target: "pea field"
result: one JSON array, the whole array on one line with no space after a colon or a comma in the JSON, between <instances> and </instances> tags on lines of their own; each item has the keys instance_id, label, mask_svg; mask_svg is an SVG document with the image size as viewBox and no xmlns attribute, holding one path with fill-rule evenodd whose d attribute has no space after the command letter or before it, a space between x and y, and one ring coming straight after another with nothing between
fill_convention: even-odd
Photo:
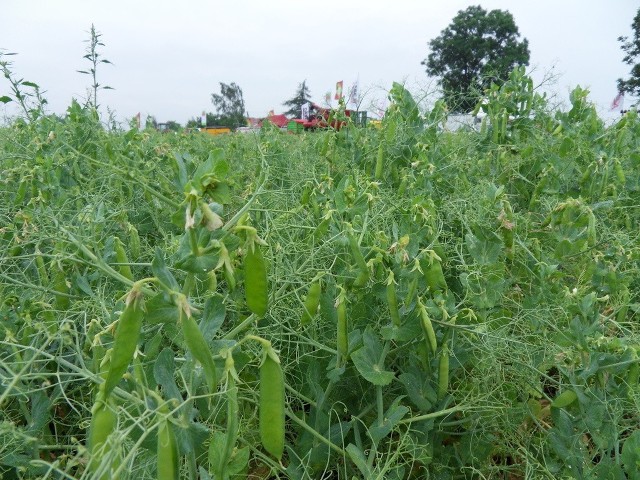
<instances>
[{"instance_id":1,"label":"pea field","mask_svg":"<svg viewBox=\"0 0 640 480\"><path fill-rule=\"evenodd\" d=\"M16 119L0 129L0 477L4 479L506 479L640 479L640 119L633 110L608 125L598 115L585 90L576 87L566 110L554 110L519 68L501 87L493 86L480 108L486 115L477 128L446 129L447 108L440 100L425 110L400 83L390 88L390 106L380 125L290 134L267 127L256 133L209 136L199 132L172 134L105 127L94 110L73 102L63 118L45 115Z\"/></svg>"}]
</instances>

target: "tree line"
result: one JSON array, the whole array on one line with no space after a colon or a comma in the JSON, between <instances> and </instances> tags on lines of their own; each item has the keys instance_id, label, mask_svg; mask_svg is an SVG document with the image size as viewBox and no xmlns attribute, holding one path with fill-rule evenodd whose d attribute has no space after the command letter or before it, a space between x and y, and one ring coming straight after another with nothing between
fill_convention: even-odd
<instances>
[{"instance_id":1,"label":"tree line","mask_svg":"<svg viewBox=\"0 0 640 480\"><path fill-rule=\"evenodd\" d=\"M513 16L509 11L496 9L488 11L479 6L470 6L464 10L460 10L447 27L435 38L429 42L430 53L422 62L428 75L436 79L447 107L453 113L466 113L471 112L491 83L499 85L506 80L513 69L519 66L528 66L530 58L529 44L527 38L522 38ZM220 93L212 93L211 100L216 112L206 114L206 124L234 128L246 125L247 116L242 89L234 82L227 84L220 81ZM621 48L625 54L623 62L631 66L629 78L617 80L617 91L635 96L640 95L640 8L632 23L633 37L620 36ZM302 105L312 100L309 89L304 79L298 86L293 96L281 104L287 108L285 115L299 118ZM199 118L193 118L187 123L187 127L198 127L201 122Z\"/></svg>"}]
</instances>

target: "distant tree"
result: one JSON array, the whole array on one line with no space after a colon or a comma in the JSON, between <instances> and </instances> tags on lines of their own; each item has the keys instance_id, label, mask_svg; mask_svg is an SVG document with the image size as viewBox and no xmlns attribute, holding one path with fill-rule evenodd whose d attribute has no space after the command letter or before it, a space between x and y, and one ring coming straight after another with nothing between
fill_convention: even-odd
<instances>
[{"instance_id":1,"label":"distant tree","mask_svg":"<svg viewBox=\"0 0 640 480\"><path fill-rule=\"evenodd\" d=\"M236 128L246 124L245 105L241 88L236 83L226 84L220 81L220 94L212 93L212 102L216 109L216 114L213 116L212 123L218 126L226 126L232 128ZM207 126L210 126L209 121L209 115L207 115Z\"/></svg>"},{"instance_id":2,"label":"distant tree","mask_svg":"<svg viewBox=\"0 0 640 480\"><path fill-rule=\"evenodd\" d=\"M427 58L421 62L430 76L439 77L439 84L443 90L445 100L450 110L456 112L468 112L473 109L484 89L488 87L492 81L498 83L507 79L509 74L514 67L520 65L528 65L530 54L527 40L518 41L520 35L512 15L508 11L492 10L488 12L479 6L471 6L464 10L459 11L450 25L441 32L439 36L429 42L431 52Z\"/></svg>"},{"instance_id":3,"label":"distant tree","mask_svg":"<svg viewBox=\"0 0 640 480\"><path fill-rule=\"evenodd\" d=\"M158 124L157 120L156 120L155 116L149 115L147 115L145 122L145 128L148 129L156 129Z\"/></svg>"},{"instance_id":4,"label":"distant tree","mask_svg":"<svg viewBox=\"0 0 640 480\"><path fill-rule=\"evenodd\" d=\"M284 102L283 105L290 108L284 114L290 117L300 118L301 114L301 107L306 103L311 102L311 98L309 89L306 85L306 79L303 82L299 84L295 94L293 98Z\"/></svg>"},{"instance_id":5,"label":"distant tree","mask_svg":"<svg viewBox=\"0 0 640 480\"><path fill-rule=\"evenodd\" d=\"M626 80L620 79L617 80L618 90L621 92L628 93L635 96L640 96L640 8L638 10L632 24L633 37L630 41L627 36L622 36L617 39L622 43L621 49L626 53L623 60L626 64L631 65L630 77Z\"/></svg>"},{"instance_id":6,"label":"distant tree","mask_svg":"<svg viewBox=\"0 0 640 480\"><path fill-rule=\"evenodd\" d=\"M169 120L163 123L163 130L166 131L179 132L182 128L181 124L177 122L172 120Z\"/></svg>"}]
</instances>

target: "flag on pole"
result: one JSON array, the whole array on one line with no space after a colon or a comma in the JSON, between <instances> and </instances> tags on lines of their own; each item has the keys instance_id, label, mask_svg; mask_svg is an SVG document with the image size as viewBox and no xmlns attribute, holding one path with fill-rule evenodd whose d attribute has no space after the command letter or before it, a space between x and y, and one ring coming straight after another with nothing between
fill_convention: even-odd
<instances>
[{"instance_id":1,"label":"flag on pole","mask_svg":"<svg viewBox=\"0 0 640 480\"><path fill-rule=\"evenodd\" d=\"M328 105L330 105L331 101L331 93L329 90L325 95L325 103Z\"/></svg>"},{"instance_id":2,"label":"flag on pole","mask_svg":"<svg viewBox=\"0 0 640 480\"><path fill-rule=\"evenodd\" d=\"M352 103L355 105L359 104L358 103L358 81L356 81L353 85L350 90L348 102L346 103Z\"/></svg>"},{"instance_id":3,"label":"flag on pole","mask_svg":"<svg viewBox=\"0 0 640 480\"><path fill-rule=\"evenodd\" d=\"M201 125L202 127L206 127L206 113L204 110L201 115Z\"/></svg>"},{"instance_id":4,"label":"flag on pole","mask_svg":"<svg viewBox=\"0 0 640 480\"><path fill-rule=\"evenodd\" d=\"M301 105L301 119L306 120L308 120L310 115L310 104L311 103L307 102Z\"/></svg>"},{"instance_id":5,"label":"flag on pole","mask_svg":"<svg viewBox=\"0 0 640 480\"><path fill-rule=\"evenodd\" d=\"M339 100L342 98L343 94L343 81L338 81L336 84L336 92L334 98L335 100Z\"/></svg>"},{"instance_id":6,"label":"flag on pole","mask_svg":"<svg viewBox=\"0 0 640 480\"><path fill-rule=\"evenodd\" d=\"M611 104L611 111L615 110L619 108L622 109L623 104L624 100L624 92L619 92L614 99Z\"/></svg>"}]
</instances>

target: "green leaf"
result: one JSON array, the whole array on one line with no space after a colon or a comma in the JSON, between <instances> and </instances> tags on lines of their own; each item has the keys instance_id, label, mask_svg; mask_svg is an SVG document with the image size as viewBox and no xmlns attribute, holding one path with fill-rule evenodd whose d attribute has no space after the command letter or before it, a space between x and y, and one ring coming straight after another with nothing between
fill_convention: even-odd
<instances>
[{"instance_id":1,"label":"green leaf","mask_svg":"<svg viewBox=\"0 0 640 480\"><path fill-rule=\"evenodd\" d=\"M176 441L181 455L187 454L191 452L196 451L207 441L210 435L209 429L206 426L199 422L189 421L186 429L182 426L178 427L179 424L173 426L175 427Z\"/></svg>"},{"instance_id":2,"label":"green leaf","mask_svg":"<svg viewBox=\"0 0 640 480\"><path fill-rule=\"evenodd\" d=\"M577 394L572 390L566 390L555 398L553 402L551 403L551 407L560 408L564 408L568 406L574 402L577 398Z\"/></svg>"},{"instance_id":3,"label":"green leaf","mask_svg":"<svg viewBox=\"0 0 640 480\"><path fill-rule=\"evenodd\" d=\"M204 338L208 343L212 341L215 335L222 325L226 315L226 311L222 297L218 295L213 295L206 303L204 309L202 318L199 324L200 329Z\"/></svg>"},{"instance_id":4,"label":"green leaf","mask_svg":"<svg viewBox=\"0 0 640 480\"><path fill-rule=\"evenodd\" d=\"M165 264L163 254L161 249L156 248L154 259L152 262L152 272L159 280L163 285L173 291L179 291L180 289L178 283Z\"/></svg>"},{"instance_id":5,"label":"green leaf","mask_svg":"<svg viewBox=\"0 0 640 480\"><path fill-rule=\"evenodd\" d=\"M377 443L388 435L398 423L409 411L409 407L398 405L402 401L402 397L398 397L384 415L384 420L382 424L379 424L377 419L375 420L373 425L369 428L369 435L374 443Z\"/></svg>"},{"instance_id":6,"label":"green leaf","mask_svg":"<svg viewBox=\"0 0 640 480\"><path fill-rule=\"evenodd\" d=\"M625 440L622 450L622 462L630 480L640 480L640 430L637 430Z\"/></svg>"},{"instance_id":7,"label":"green leaf","mask_svg":"<svg viewBox=\"0 0 640 480\"><path fill-rule=\"evenodd\" d=\"M228 170L228 164L226 170L224 166L216 168L218 164L224 162L224 152L220 149L216 149L211 151L207 160L201 163L197 168L193 175L192 180L195 185L202 185L202 182L206 175L216 177L219 181L223 180Z\"/></svg>"},{"instance_id":8,"label":"green leaf","mask_svg":"<svg viewBox=\"0 0 640 480\"><path fill-rule=\"evenodd\" d=\"M173 398L182 402L182 395L176 384L174 377L175 368L174 355L173 351L168 346L160 352L155 361L153 369L153 374L156 381L162 388L165 396L169 398Z\"/></svg>"},{"instance_id":9,"label":"green leaf","mask_svg":"<svg viewBox=\"0 0 640 480\"><path fill-rule=\"evenodd\" d=\"M221 204L227 204L231 203L231 192L228 185L225 183L219 183L213 188L208 188L207 192L211 197L212 200L217 202Z\"/></svg>"},{"instance_id":10,"label":"green leaf","mask_svg":"<svg viewBox=\"0 0 640 480\"><path fill-rule=\"evenodd\" d=\"M176 171L177 175L176 181L181 193L184 189L184 188L188 181L186 167L184 162L184 158L182 154L174 153L174 170Z\"/></svg>"},{"instance_id":11,"label":"green leaf","mask_svg":"<svg viewBox=\"0 0 640 480\"><path fill-rule=\"evenodd\" d=\"M161 292L146 302L146 310L145 321L151 324L156 324L177 323L179 314L178 308L165 292Z\"/></svg>"},{"instance_id":12,"label":"green leaf","mask_svg":"<svg viewBox=\"0 0 640 480\"><path fill-rule=\"evenodd\" d=\"M373 474L369 467L365 456L363 452L357 447L353 444L349 444L345 449L348 454L350 458L359 470L364 478L373 478Z\"/></svg>"},{"instance_id":13,"label":"green leaf","mask_svg":"<svg viewBox=\"0 0 640 480\"><path fill-rule=\"evenodd\" d=\"M215 430L210 437L210 444L208 454L209 464L216 478L222 478L221 472L225 469L227 460L224 455L226 443L226 434L219 430Z\"/></svg>"},{"instance_id":14,"label":"green leaf","mask_svg":"<svg viewBox=\"0 0 640 480\"><path fill-rule=\"evenodd\" d=\"M371 329L367 328L363 335L363 347L352 353L351 357L356 368L365 379L375 385L385 386L392 382L394 378L394 373L389 371L384 370L384 365L379 363L382 353L382 346Z\"/></svg>"},{"instance_id":15,"label":"green leaf","mask_svg":"<svg viewBox=\"0 0 640 480\"><path fill-rule=\"evenodd\" d=\"M490 264L495 264L499 259L503 249L502 239L493 232L487 229L476 227L473 233L468 233L465 237L465 242L469 253L476 263L481 265Z\"/></svg>"},{"instance_id":16,"label":"green leaf","mask_svg":"<svg viewBox=\"0 0 640 480\"><path fill-rule=\"evenodd\" d=\"M94 294L85 276L81 275L75 275L75 286L81 291L87 295L93 298Z\"/></svg>"},{"instance_id":17,"label":"green leaf","mask_svg":"<svg viewBox=\"0 0 640 480\"><path fill-rule=\"evenodd\" d=\"M49 423L52 414L50 413L52 405L46 394L41 390L37 390L30 395L31 413L31 420L28 426L28 433L38 434L42 432L44 427Z\"/></svg>"},{"instance_id":18,"label":"green leaf","mask_svg":"<svg viewBox=\"0 0 640 480\"><path fill-rule=\"evenodd\" d=\"M198 472L201 480L212 480L211 476L210 475L206 469L202 466L199 466L198 468Z\"/></svg>"},{"instance_id":19,"label":"green leaf","mask_svg":"<svg viewBox=\"0 0 640 480\"><path fill-rule=\"evenodd\" d=\"M13 100L10 97L6 96L1 96L0 98L0 102L5 104L10 102Z\"/></svg>"},{"instance_id":20,"label":"green leaf","mask_svg":"<svg viewBox=\"0 0 640 480\"><path fill-rule=\"evenodd\" d=\"M244 469L248 466L250 455L250 451L249 447L245 447L234 450L227 466L227 472L230 476L234 475L238 475L242 473Z\"/></svg>"},{"instance_id":21,"label":"green leaf","mask_svg":"<svg viewBox=\"0 0 640 480\"><path fill-rule=\"evenodd\" d=\"M437 399L435 391L429 386L428 382L422 381L415 375L407 372L408 373L402 373L398 378L402 384L403 384L411 402L422 411L426 412L430 411L433 405Z\"/></svg>"}]
</instances>

